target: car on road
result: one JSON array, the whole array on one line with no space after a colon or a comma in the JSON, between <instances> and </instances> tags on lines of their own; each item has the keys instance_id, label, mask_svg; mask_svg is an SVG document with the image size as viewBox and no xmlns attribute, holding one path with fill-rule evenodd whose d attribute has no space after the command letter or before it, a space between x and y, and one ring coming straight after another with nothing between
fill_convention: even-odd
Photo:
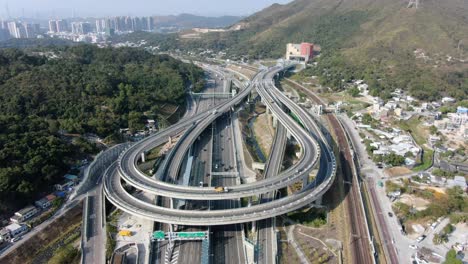
<instances>
[{"instance_id":1,"label":"car on road","mask_svg":"<svg viewBox=\"0 0 468 264\"><path fill-rule=\"evenodd\" d=\"M388 212L388 216L391 217L393 217L393 213L392 212Z\"/></svg>"},{"instance_id":2,"label":"car on road","mask_svg":"<svg viewBox=\"0 0 468 264\"><path fill-rule=\"evenodd\" d=\"M416 249L419 248L415 245L410 245L409 247L412 249Z\"/></svg>"},{"instance_id":3,"label":"car on road","mask_svg":"<svg viewBox=\"0 0 468 264\"><path fill-rule=\"evenodd\" d=\"M423 241L426 237L426 235L421 235L423 236L418 237L416 241L419 243L419 242Z\"/></svg>"},{"instance_id":4,"label":"car on road","mask_svg":"<svg viewBox=\"0 0 468 264\"><path fill-rule=\"evenodd\" d=\"M18 241L22 239L22 237L20 236L18 237L12 238L11 241L13 243Z\"/></svg>"}]
</instances>

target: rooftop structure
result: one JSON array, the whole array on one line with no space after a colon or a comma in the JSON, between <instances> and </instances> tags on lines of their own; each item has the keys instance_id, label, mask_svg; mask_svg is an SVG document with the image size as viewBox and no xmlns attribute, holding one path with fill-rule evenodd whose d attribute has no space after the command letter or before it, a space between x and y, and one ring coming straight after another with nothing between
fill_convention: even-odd
<instances>
[{"instance_id":1,"label":"rooftop structure","mask_svg":"<svg viewBox=\"0 0 468 264\"><path fill-rule=\"evenodd\" d=\"M305 43L297 44L289 43L288 45L287 43L286 58L288 60L294 60L303 61L307 63L309 61L313 58L313 54L314 44L309 43Z\"/></svg>"}]
</instances>

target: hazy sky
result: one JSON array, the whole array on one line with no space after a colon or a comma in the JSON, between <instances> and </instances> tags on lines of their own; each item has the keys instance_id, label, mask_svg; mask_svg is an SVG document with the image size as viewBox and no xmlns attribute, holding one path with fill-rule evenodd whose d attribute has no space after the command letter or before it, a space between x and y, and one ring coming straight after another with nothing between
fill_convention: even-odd
<instances>
[{"instance_id":1,"label":"hazy sky","mask_svg":"<svg viewBox=\"0 0 468 264\"><path fill-rule=\"evenodd\" d=\"M187 13L212 16L227 15L248 15L274 3L286 3L292 0L187 0L0 0L0 16L5 17L7 13L7 6L12 17L22 16L23 12L26 17L34 17L38 16L43 17L60 16L71 17L74 11L76 16L94 16L117 15L161 15Z\"/></svg>"}]
</instances>

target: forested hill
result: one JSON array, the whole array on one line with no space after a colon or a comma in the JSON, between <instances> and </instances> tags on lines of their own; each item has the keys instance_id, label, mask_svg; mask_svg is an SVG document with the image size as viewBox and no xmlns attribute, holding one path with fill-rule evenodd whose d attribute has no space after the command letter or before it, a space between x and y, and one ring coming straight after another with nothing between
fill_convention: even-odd
<instances>
[{"instance_id":1,"label":"forested hill","mask_svg":"<svg viewBox=\"0 0 468 264\"><path fill-rule=\"evenodd\" d=\"M87 45L46 49L35 53L12 49L0 50L0 213L28 203L42 193L50 190L51 185L61 178L78 153L86 150L66 142L57 134L61 129L71 133L95 133L104 138L117 133L119 128L139 129L143 127L146 118L157 118L162 106L168 103L184 105L185 88L194 83L195 90L204 87L204 71L192 64L186 64L167 56L156 56L141 50L125 48L121 49L103 48Z\"/></svg>"}]
</instances>

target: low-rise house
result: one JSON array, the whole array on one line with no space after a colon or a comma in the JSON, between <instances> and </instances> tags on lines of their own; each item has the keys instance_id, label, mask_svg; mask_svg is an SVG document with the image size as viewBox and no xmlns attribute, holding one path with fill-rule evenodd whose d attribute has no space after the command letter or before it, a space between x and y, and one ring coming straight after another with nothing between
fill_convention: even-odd
<instances>
[{"instance_id":1,"label":"low-rise house","mask_svg":"<svg viewBox=\"0 0 468 264\"><path fill-rule=\"evenodd\" d=\"M450 97L443 97L441 101L443 103L441 104L450 103L454 103L456 100L454 98Z\"/></svg>"},{"instance_id":2,"label":"low-rise house","mask_svg":"<svg viewBox=\"0 0 468 264\"><path fill-rule=\"evenodd\" d=\"M39 210L34 206L28 206L15 213L15 215L9 219L14 223L20 223L25 221L31 218L39 212Z\"/></svg>"},{"instance_id":3,"label":"low-rise house","mask_svg":"<svg viewBox=\"0 0 468 264\"><path fill-rule=\"evenodd\" d=\"M66 182L59 184L54 185L55 190L62 191L67 191L76 184L72 181L66 181Z\"/></svg>"},{"instance_id":4,"label":"low-rise house","mask_svg":"<svg viewBox=\"0 0 468 264\"><path fill-rule=\"evenodd\" d=\"M16 224L18 223L13 223L0 230L0 235L1 239L5 240L9 240L13 238L17 237L28 231L28 227L26 225Z\"/></svg>"},{"instance_id":5,"label":"low-rise house","mask_svg":"<svg viewBox=\"0 0 468 264\"><path fill-rule=\"evenodd\" d=\"M401 156L405 156L406 153L410 152L415 156L419 153L420 149L412 144L408 143L401 143L397 144L391 145L390 144L389 149L396 154Z\"/></svg>"},{"instance_id":6,"label":"low-rise house","mask_svg":"<svg viewBox=\"0 0 468 264\"><path fill-rule=\"evenodd\" d=\"M156 121L152 119L148 119L147 122L147 128L151 130L155 130L156 128Z\"/></svg>"},{"instance_id":7,"label":"low-rise house","mask_svg":"<svg viewBox=\"0 0 468 264\"><path fill-rule=\"evenodd\" d=\"M429 138L429 142L431 146L434 146L438 141L439 143L441 139L440 137L431 135Z\"/></svg>"},{"instance_id":8,"label":"low-rise house","mask_svg":"<svg viewBox=\"0 0 468 264\"><path fill-rule=\"evenodd\" d=\"M39 208L43 209L43 210L51 206L51 204L48 199L44 197L44 198L41 199L35 202L35 205Z\"/></svg>"},{"instance_id":9,"label":"low-rise house","mask_svg":"<svg viewBox=\"0 0 468 264\"><path fill-rule=\"evenodd\" d=\"M53 201L56 199L56 196L52 194L50 194L35 202L35 204L38 208L45 209L51 206Z\"/></svg>"},{"instance_id":10,"label":"low-rise house","mask_svg":"<svg viewBox=\"0 0 468 264\"><path fill-rule=\"evenodd\" d=\"M446 178L432 175L430 177L432 183L437 184L445 184L447 180Z\"/></svg>"},{"instance_id":11,"label":"low-rise house","mask_svg":"<svg viewBox=\"0 0 468 264\"><path fill-rule=\"evenodd\" d=\"M466 180L463 176L455 176L453 180L448 180L447 182L450 187L454 187L458 186L465 190L467 189L467 185Z\"/></svg>"},{"instance_id":12,"label":"low-rise house","mask_svg":"<svg viewBox=\"0 0 468 264\"><path fill-rule=\"evenodd\" d=\"M57 197L57 196L53 194L50 194L45 197L51 204Z\"/></svg>"},{"instance_id":13,"label":"low-rise house","mask_svg":"<svg viewBox=\"0 0 468 264\"><path fill-rule=\"evenodd\" d=\"M67 180L74 182L78 182L79 180L78 176L70 174L65 174L64 177Z\"/></svg>"}]
</instances>

